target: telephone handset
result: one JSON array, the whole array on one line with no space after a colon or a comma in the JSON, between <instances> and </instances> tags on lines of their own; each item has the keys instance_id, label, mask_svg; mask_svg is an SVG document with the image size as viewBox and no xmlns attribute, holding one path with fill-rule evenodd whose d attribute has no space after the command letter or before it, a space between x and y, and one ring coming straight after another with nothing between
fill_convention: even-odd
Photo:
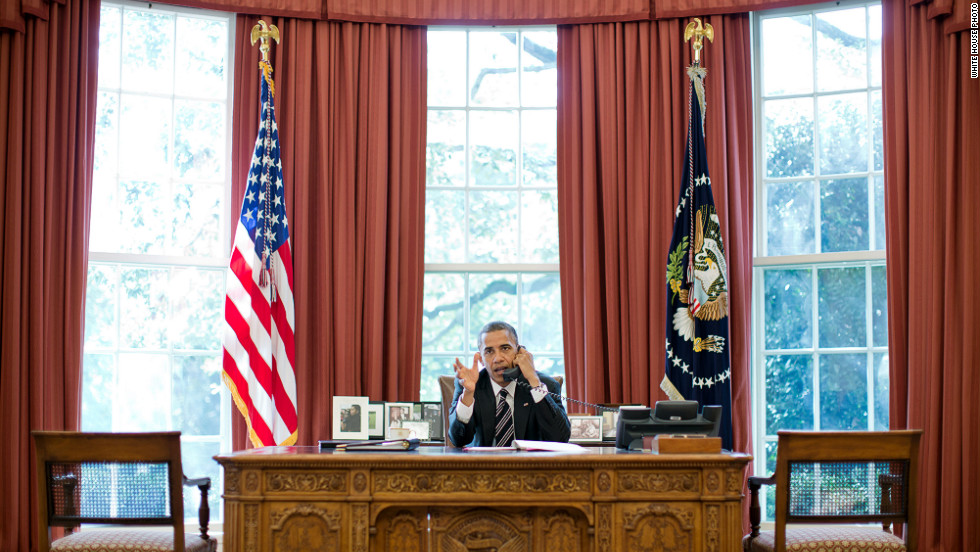
<instances>
[{"instance_id":1,"label":"telephone handset","mask_svg":"<svg viewBox=\"0 0 980 552\"><path fill-rule=\"evenodd\" d=\"M514 365L512 368L505 370L502 374L503 379L508 382L512 381L516 381L521 374L521 370L518 365ZM524 348L519 344L517 348L518 353Z\"/></svg>"}]
</instances>

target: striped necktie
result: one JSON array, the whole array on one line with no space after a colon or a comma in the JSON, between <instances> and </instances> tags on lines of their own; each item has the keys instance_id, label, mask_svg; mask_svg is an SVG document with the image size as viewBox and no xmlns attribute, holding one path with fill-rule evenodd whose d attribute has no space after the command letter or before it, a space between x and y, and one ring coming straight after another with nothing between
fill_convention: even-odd
<instances>
[{"instance_id":1,"label":"striped necktie","mask_svg":"<svg viewBox=\"0 0 980 552\"><path fill-rule=\"evenodd\" d=\"M494 445L500 447L506 447L511 445L514 437L514 427L511 409L506 402L507 391L502 388L498 395L498 401L495 416L496 423L495 428L495 438Z\"/></svg>"}]
</instances>

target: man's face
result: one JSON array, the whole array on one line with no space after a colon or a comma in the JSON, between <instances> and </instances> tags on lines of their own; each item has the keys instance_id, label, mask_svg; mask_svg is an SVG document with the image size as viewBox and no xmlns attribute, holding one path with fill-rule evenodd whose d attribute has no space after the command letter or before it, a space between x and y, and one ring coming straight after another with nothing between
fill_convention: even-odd
<instances>
[{"instance_id":1,"label":"man's face","mask_svg":"<svg viewBox=\"0 0 980 552\"><path fill-rule=\"evenodd\" d=\"M497 330L485 333L481 353L484 365L489 372L492 379L501 386L508 385L502 375L505 370L513 367L513 363L518 351L518 345L511 335L505 330Z\"/></svg>"}]
</instances>

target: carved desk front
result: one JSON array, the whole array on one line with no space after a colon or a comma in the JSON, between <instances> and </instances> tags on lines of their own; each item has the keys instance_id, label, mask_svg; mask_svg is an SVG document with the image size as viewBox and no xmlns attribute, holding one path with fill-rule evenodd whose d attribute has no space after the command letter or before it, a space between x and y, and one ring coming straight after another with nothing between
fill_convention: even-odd
<instances>
[{"instance_id":1,"label":"carved desk front","mask_svg":"<svg viewBox=\"0 0 980 552\"><path fill-rule=\"evenodd\" d=\"M692 551L735 552L741 549L741 492L745 467L751 457L744 454L657 455L596 446L581 454L544 452L476 453L427 446L411 452L321 452L315 447L270 447L216 456L225 469L224 551L420 551Z\"/></svg>"}]
</instances>

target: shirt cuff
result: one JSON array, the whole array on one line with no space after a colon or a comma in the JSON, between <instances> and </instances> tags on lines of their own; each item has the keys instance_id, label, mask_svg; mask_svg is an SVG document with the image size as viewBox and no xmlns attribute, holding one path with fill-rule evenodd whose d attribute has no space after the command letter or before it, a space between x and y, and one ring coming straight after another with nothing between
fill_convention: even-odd
<instances>
[{"instance_id":1,"label":"shirt cuff","mask_svg":"<svg viewBox=\"0 0 980 552\"><path fill-rule=\"evenodd\" d=\"M457 400L455 412L457 421L463 424L468 423L471 419L475 403L475 396L474 398L474 402L467 406L461 400Z\"/></svg>"},{"instance_id":2,"label":"shirt cuff","mask_svg":"<svg viewBox=\"0 0 980 552\"><path fill-rule=\"evenodd\" d=\"M536 387L531 388L531 394L533 399L535 403L539 403L546 396L549 394L547 386L543 383L541 383Z\"/></svg>"}]
</instances>

